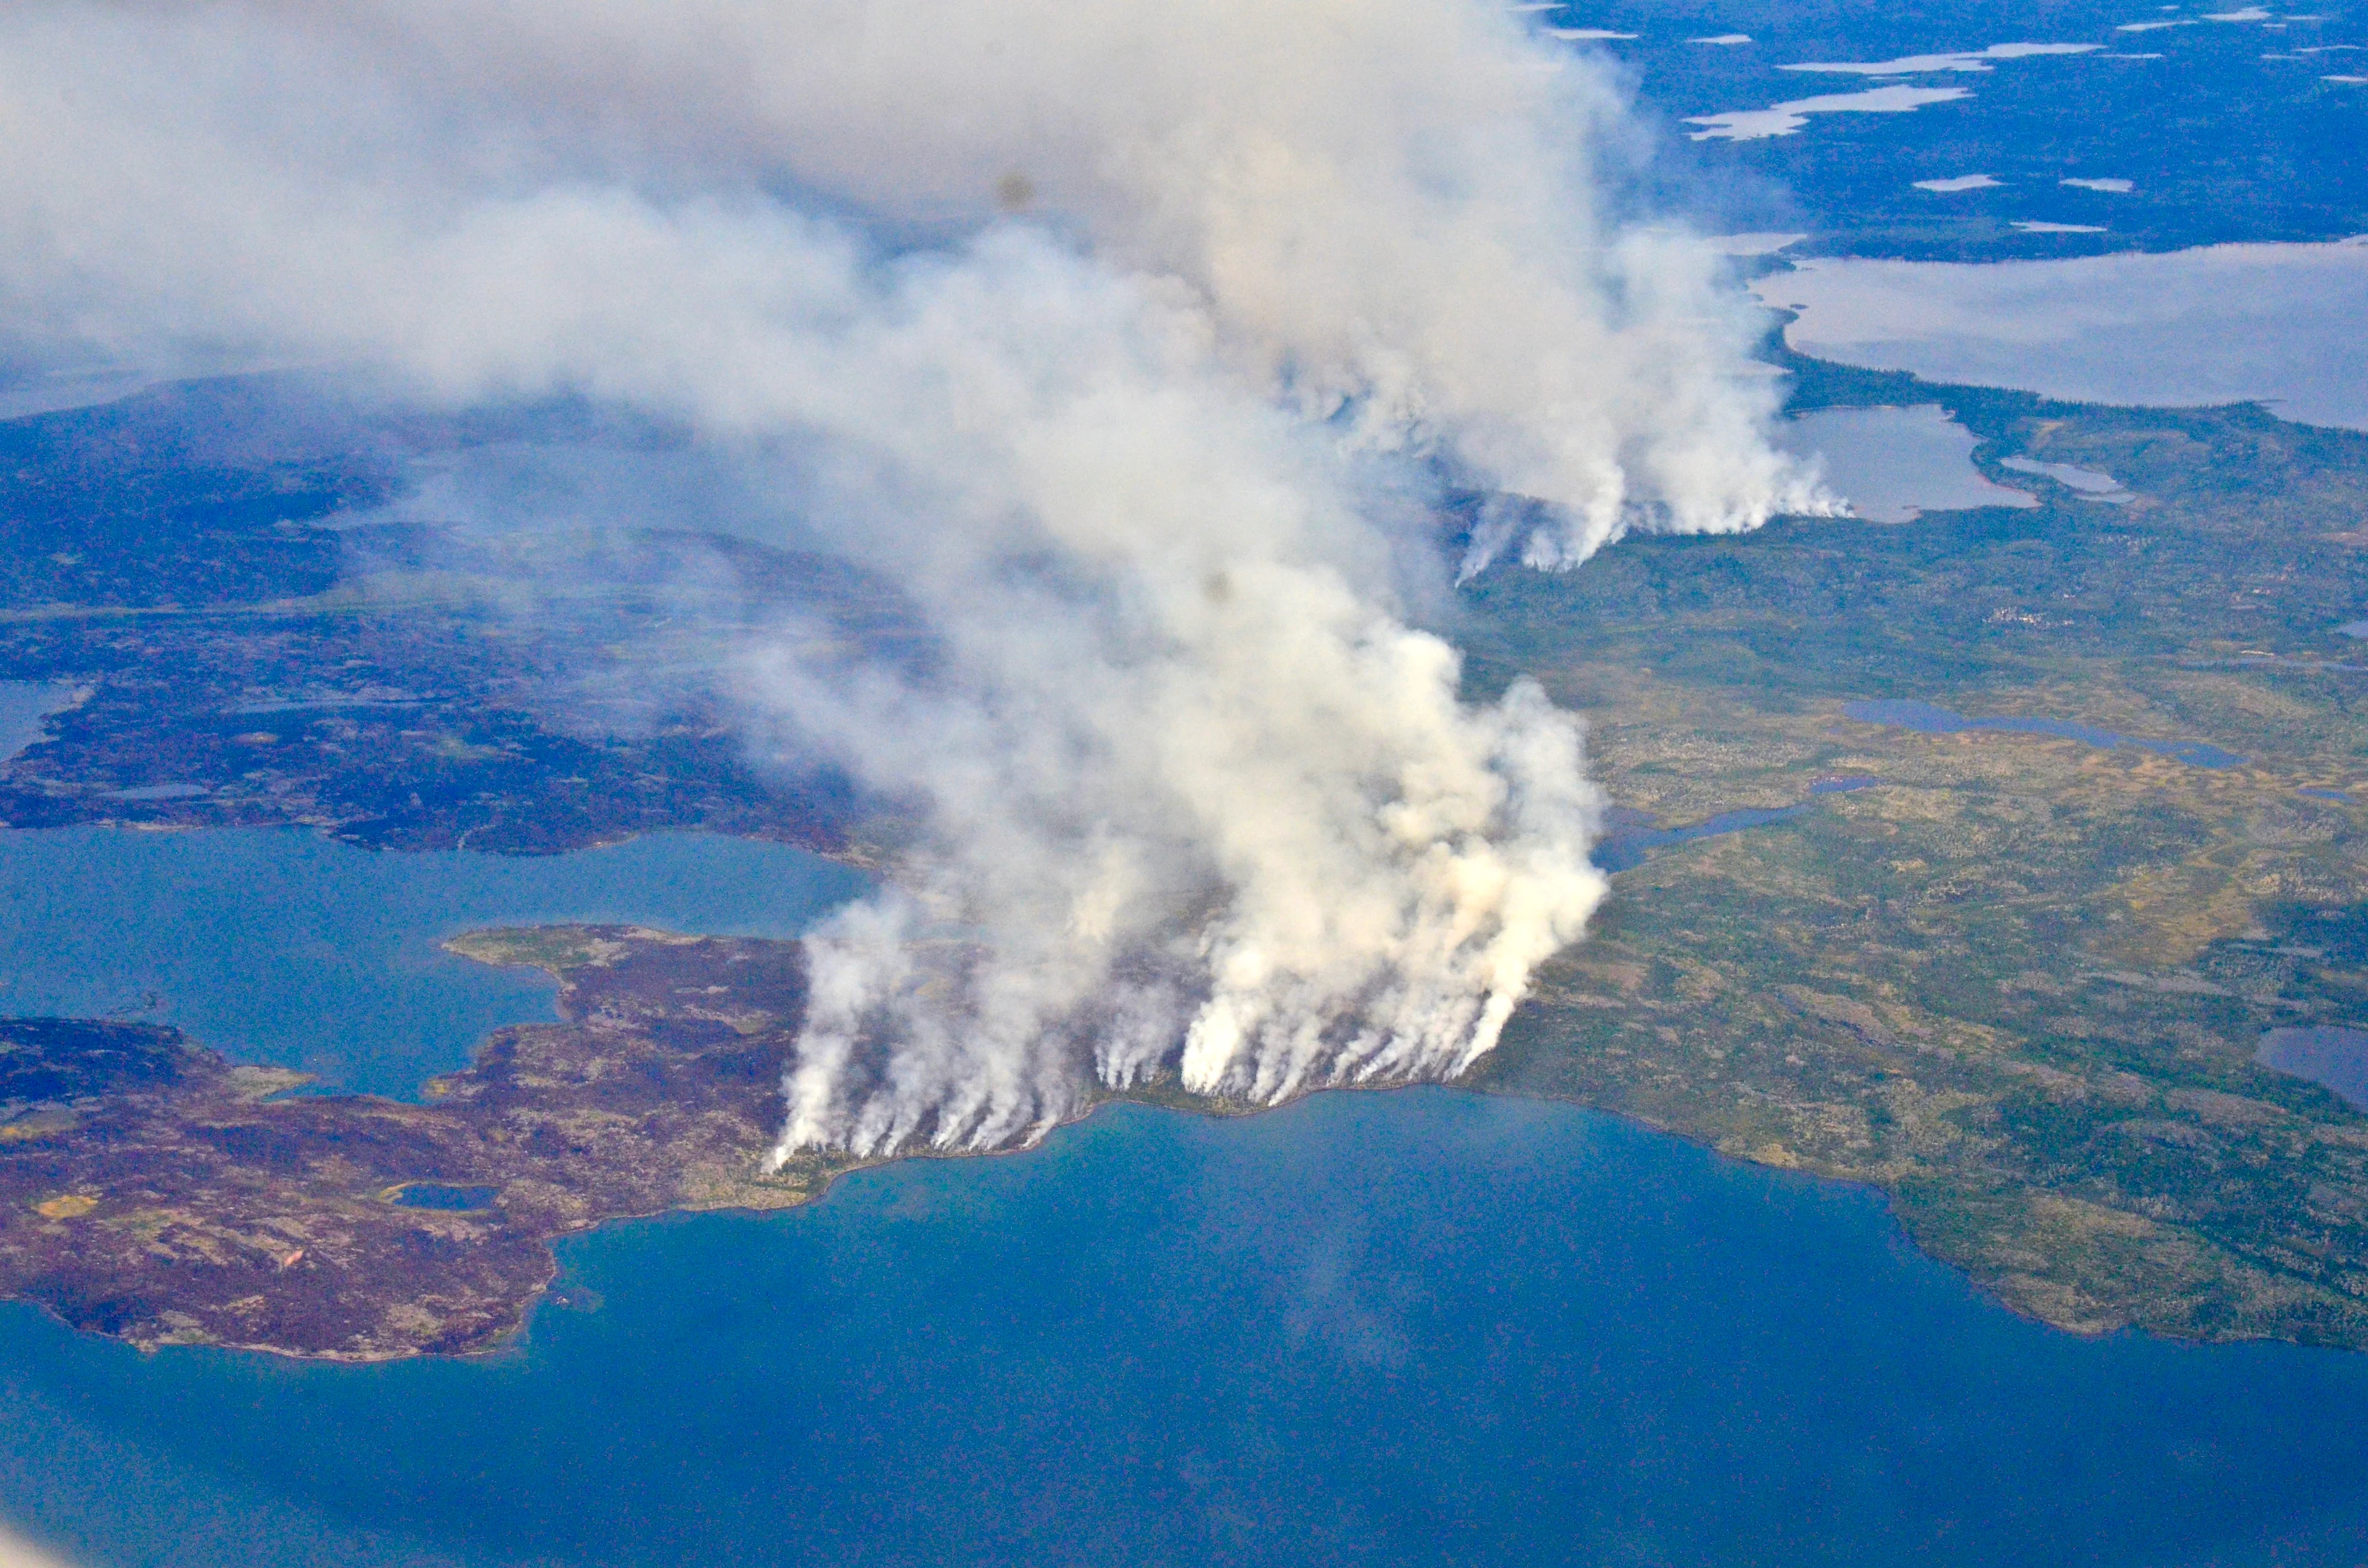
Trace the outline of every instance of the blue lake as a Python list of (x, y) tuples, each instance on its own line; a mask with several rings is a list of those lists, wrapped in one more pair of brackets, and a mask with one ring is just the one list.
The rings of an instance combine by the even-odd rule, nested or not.
[[(1624, 808), (1613, 808), (1606, 824), (1610, 830), (1592, 850), (1593, 862), (1606, 873), (1615, 874), (1640, 867), (1652, 850), (1759, 827), (1802, 815), (1808, 809), (1805, 804), (1773, 808), (1741, 808), (1715, 813), (1699, 822), (1665, 828), (1652, 826), (1652, 815)], [(1882, 784), (1875, 776), (1855, 775), (1820, 778), (1808, 784), (1811, 797), (1852, 792)]]
[(2264, 1066), (2322, 1085), (2358, 1108), (2368, 1108), (2368, 1031), (2336, 1026), (2271, 1028), (2261, 1035), (2254, 1060)]
[(1935, 403), (1906, 407), (1836, 408), (1809, 412), (1783, 421), (1776, 429), (1776, 440), (1788, 451), (1822, 460), (1829, 487), (1850, 502), (1856, 516), (1877, 523), (1905, 523), (1926, 512), (1991, 506), (2028, 508), (2040, 505), (2029, 492), (1993, 483), (1971, 460), (1980, 439)]
[(490, 1209), (500, 1189), (493, 1187), (464, 1187), (427, 1182), (412, 1182), (398, 1188), (393, 1199), (397, 1206), (450, 1211), (472, 1211)]
[[(1793, 806), (1778, 808), (1747, 808), (1720, 812), (1700, 822), (1668, 828), (1628, 827), (1611, 833), (1597, 845), (1591, 856), (1596, 865), (1607, 873), (1615, 874), (1642, 865), (1650, 850), (1721, 835), (1783, 821), (1800, 815), (1805, 807)], [(1829, 792), (1812, 785), (1812, 792)]]
[(1575, 1108), (1428, 1090), (1321, 1096), (1274, 1114), (1228, 1122), (1119, 1107), (1013, 1158), (907, 1163), (855, 1176), (817, 1206), (768, 1218), (711, 1216), (621, 1226), (566, 1244), (560, 1296), (513, 1350), (484, 1359), (335, 1369), (208, 1350), (142, 1354), (63, 1330), (28, 1308), (0, 1311), (0, 1514), (82, 1562), (128, 1568), (371, 1564), (1774, 1564), (2349, 1563), (2368, 1549), (2368, 1357), (2266, 1345), (2201, 1349), (2127, 1336), (2084, 1342), (2012, 1318), (1907, 1247), (1873, 1196), (1747, 1165)]
[(45, 717), (69, 699), (72, 688), (57, 682), (0, 681), (0, 760), (7, 759), (41, 738)]
[(1886, 699), (1854, 702), (1844, 706), (1843, 716), (1859, 722), (1935, 733), (1952, 733), (1969, 730), (2036, 734), (2076, 740), (2100, 748), (2132, 747), (2168, 756), (2188, 765), (2208, 768), (2221, 768), (2243, 765), (2247, 758), (2205, 743), (2194, 741), (2167, 741), (2134, 737), (2072, 722), (2041, 718), (2008, 717), (1967, 717), (1922, 701)]
[(168, 832), (75, 828), (0, 833), (0, 1014), (120, 1017), (175, 1024), (235, 1060), (313, 1071), (326, 1085), (411, 1097), (426, 1077), (463, 1065), (489, 1029), (552, 1017), (553, 983), (533, 971), (495, 970), (440, 952), (440, 938), (484, 925), (575, 921), (641, 924), (704, 934), (791, 936), (865, 885), (859, 874), (797, 848), (712, 835), (661, 833), (609, 847), (544, 857), (370, 852), (300, 829)]

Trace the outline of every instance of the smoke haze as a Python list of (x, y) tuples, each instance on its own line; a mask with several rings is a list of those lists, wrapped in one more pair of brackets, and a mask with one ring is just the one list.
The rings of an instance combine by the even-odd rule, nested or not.
[(0, 294), (19, 337), (120, 364), (335, 363), (403, 398), (454, 404), (564, 391), (677, 423), (773, 503), (767, 525), (895, 583), (937, 640), (923, 672), (824, 653), (795, 626), (749, 640), (727, 678), (758, 753), (828, 754), (875, 791), (916, 803), (923, 826), (893, 886), (810, 940), (814, 995), (780, 1147), (990, 1146), (1032, 1137), (1109, 1086), (1173, 1072), (1192, 1090), (1262, 1101), (1326, 1084), (1456, 1074), (1490, 1048), (1538, 963), (1580, 934), (1605, 885), (1587, 858), (1600, 817), (1575, 722), (1525, 682), (1490, 704), (1460, 701), (1458, 656), (1411, 613), (1452, 568), (1430, 558), (1429, 504), (1446, 484), (1521, 498), (1481, 512), (1463, 574), (1504, 551), (1540, 567), (1572, 567), (1630, 528), (1730, 531), (1828, 503), (1763, 437), (1775, 390), (1743, 367), (1757, 324), (1711, 248), (1672, 229), (1622, 226), (1602, 201), (1635, 140), (1611, 74), (1501, 9), (1453, 0), (871, 6), (797, 1), (28, 4), (0, 17)]
[(4, 1529), (0, 1529), (0, 1568), (69, 1568), (64, 1560), (51, 1554)]

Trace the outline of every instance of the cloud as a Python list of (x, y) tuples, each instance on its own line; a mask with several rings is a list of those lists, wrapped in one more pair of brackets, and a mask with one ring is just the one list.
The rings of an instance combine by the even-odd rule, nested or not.
[(1603, 885), (1586, 858), (1598, 817), (1574, 722), (1525, 684), (1486, 705), (1463, 701), (1454, 650), (1414, 623), (1439, 579), (1429, 508), (1442, 483), (1518, 497), (1480, 537), (1542, 567), (1571, 567), (1631, 528), (1725, 531), (1828, 503), (1813, 478), (1763, 439), (1774, 392), (1741, 368), (1757, 327), (1714, 248), (1665, 226), (1626, 227), (1604, 201), (1634, 142), (1614, 77), (1504, 14), (1448, 0), (1218, 6), (586, 0), (56, 4), (0, 17), (0, 293), (15, 324), (67, 358), (163, 368), (222, 357), (339, 365), (400, 398), (455, 404), (568, 392), (669, 423), (746, 481), (737, 526), (830, 552), (893, 585), (934, 639), (926, 669), (866, 662), (786, 623), (741, 647), (727, 683), (760, 753), (834, 757), (917, 824), (894, 886), (813, 940), (815, 997), (783, 1145), (995, 1144), (1031, 1136), (1106, 1085), (1171, 1072), (1200, 1091), (1269, 1100), (1318, 1084), (1456, 1073), (1486, 1050), (1538, 962), (1577, 936)]

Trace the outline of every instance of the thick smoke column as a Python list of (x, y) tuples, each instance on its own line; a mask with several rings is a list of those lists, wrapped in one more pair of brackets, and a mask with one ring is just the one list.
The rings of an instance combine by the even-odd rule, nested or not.
[(826, 747), (877, 789), (920, 803), (925, 825), (898, 884), (812, 940), (816, 994), (782, 1146), (990, 1145), (1035, 1135), (1093, 1093), (1175, 1067), (1190, 1088), (1262, 1100), (1327, 1082), (1453, 1074), (1489, 1049), (1539, 961), (1577, 936), (1601, 892), (1576, 724), (1526, 684), (1485, 708), (1461, 704), (1453, 650), (1406, 619), (1419, 499), (1437, 476), (1529, 499), (1488, 515), (1466, 571), (1501, 545), (1543, 566), (1574, 565), (1628, 527), (1736, 530), (1822, 498), (1760, 438), (1773, 392), (1740, 369), (1754, 326), (1705, 247), (1669, 232), (1617, 229), (1593, 196), (1628, 132), (1609, 79), (1501, 10), (1455, 0), (865, 6), (721, 0), (19, 5), (0, 20), (0, 290), (19, 334), (135, 358), (228, 352), (354, 365), (404, 395), (458, 403), (566, 389), (682, 422), (758, 472), (795, 473), (783, 522), (894, 581), (929, 620), (941, 654), (926, 673), (814, 663), (793, 639), (751, 649), (734, 680), (757, 743)]

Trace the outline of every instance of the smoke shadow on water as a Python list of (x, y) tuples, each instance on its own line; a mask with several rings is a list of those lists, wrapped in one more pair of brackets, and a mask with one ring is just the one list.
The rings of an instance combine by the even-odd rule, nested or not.
[(2194, 1348), (2127, 1336), (2084, 1342), (2012, 1317), (1907, 1246), (1875, 1195), (1751, 1166), (1573, 1108), (1429, 1090), (1324, 1096), (1233, 1121), (1115, 1107), (1018, 1156), (906, 1162), (852, 1176), (819, 1204), (776, 1217), (715, 1215), (620, 1225), (566, 1244), (561, 1288), (579, 1310), (541, 1312), (519, 1345), (488, 1358), (337, 1369), (214, 1351), (139, 1352), (72, 1334), (27, 1308), (0, 1311), (0, 1513), (89, 1564), (745, 1564), (1927, 1562), (1971, 1563), (2348, 1561), (2368, 1540), (2367, 1358), (2276, 1346)]

